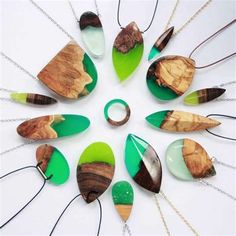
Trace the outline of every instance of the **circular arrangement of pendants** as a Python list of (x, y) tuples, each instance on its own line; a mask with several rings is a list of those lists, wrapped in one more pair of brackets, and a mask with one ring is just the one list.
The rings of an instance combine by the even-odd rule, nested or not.
[[(81, 97), (89, 95), (96, 87), (98, 76), (96, 67), (92, 60), (71, 35), (34, 1), (29, 1), (63, 33), (71, 40), (50, 60), (36, 76), (32, 74), (18, 63), (1, 51), (1, 56), (14, 65), (30, 77), (39, 81), (62, 98), (75, 100)], [(170, 101), (183, 95), (190, 87), (197, 70), (209, 67), (217, 64), (236, 55), (236, 52), (203, 66), (199, 66), (192, 57), (193, 53), (207, 42), (236, 22), (235, 19), (207, 38), (193, 49), (189, 56), (169, 55), (161, 57), (152, 62), (146, 73), (146, 83), (149, 90), (154, 97), (162, 101)], [(153, 195), (166, 233), (170, 236), (170, 230), (159, 201), (160, 195), (194, 235), (200, 234), (176, 207), (163, 191), (162, 179), (163, 175), (162, 163), (155, 148), (148, 142), (135, 134), (127, 134), (124, 150), (124, 161), (128, 173), (136, 184)], [(107, 143), (99, 141), (89, 144), (82, 152), (76, 166), (77, 194), (67, 204), (53, 226), (49, 235), (53, 234), (62, 216), (75, 199), (80, 198), (87, 203), (97, 202), (99, 209), (99, 220), (97, 232), (97, 236), (99, 236), (102, 222), (102, 205), (99, 197), (110, 187), (115, 173), (115, 156), (112, 149)], [(165, 163), (170, 173), (179, 180), (198, 182), (208, 186), (236, 202), (236, 197), (212, 183), (208, 182), (207, 178), (216, 175), (215, 163), (236, 171), (236, 167), (209, 156), (205, 149), (197, 142), (188, 138), (174, 140), (167, 148), (165, 155)], [(89, 118), (76, 114), (53, 114), (30, 118), (8, 119), (0, 121), (24, 121), (16, 126), (17, 133), (28, 141), (1, 153), (2, 155), (28, 144), (75, 135), (87, 130), (91, 124)], [(158, 0), (156, 0), (152, 16), (148, 25), (144, 30), (139, 29), (138, 25), (133, 21), (124, 27), (120, 23), (120, 10), (121, 0), (118, 0), (117, 15), (117, 22), (121, 30), (116, 37), (112, 49), (112, 60), (115, 71), (120, 82), (127, 80), (135, 71), (141, 62), (144, 51), (144, 40), (143, 35), (151, 27), (157, 11)], [(49, 144), (42, 144), (36, 148), (36, 165), (23, 166), (0, 177), (0, 181), (17, 172), (29, 169), (35, 169), (39, 174), (43, 182), (42, 186), (28, 202), (4, 223), (0, 225), (0, 229), (7, 225), (35, 199), (44, 188), (48, 182), (57, 186), (66, 183), (70, 175), (70, 167), (64, 155), (55, 147)], [(220, 125), (218, 118), (236, 119), (236, 117), (223, 114), (209, 114), (205, 116), (180, 110), (158, 110), (144, 118), (152, 127), (169, 132), (188, 132), (205, 131), (220, 138), (235, 141), (235, 137), (229, 137), (214, 133), (208, 130)], [(95, 58), (102, 58), (105, 53), (105, 37), (96, 0), (93, 1), (97, 12), (85, 11), (78, 19), (75, 7), (69, 0), (69, 5), (80, 29), (80, 34), (84, 45), (89, 54)], [(123, 179), (113, 184), (110, 194), (116, 210), (120, 216), (123, 224), (123, 234), (133, 235), (127, 222), (133, 207), (135, 194), (132, 184)], [(148, 61), (152, 60), (158, 56), (171, 41), (207, 7), (212, 0), (208, 0), (178, 29), (171, 25), (180, 0), (177, 0), (165, 28), (149, 51)], [(115, 98), (106, 103), (104, 107), (104, 118), (111, 126), (122, 126), (130, 120), (131, 110), (127, 102), (121, 99)], [(58, 102), (55, 98), (37, 93), (15, 91), (4, 88), (0, 88), (9, 97), (0, 97), (1, 101), (13, 101), (17, 103), (32, 105), (52, 105)], [(184, 105), (197, 105), (215, 100), (226, 92), (225, 86), (235, 84), (234, 80), (218, 86), (199, 89), (190, 93), (183, 98)], [(120, 120), (112, 120), (108, 110), (116, 104), (123, 106), (126, 115)], [(209, 118), (213, 116), (219, 117), (216, 119)], [(229, 98), (235, 102), (236, 98)]]

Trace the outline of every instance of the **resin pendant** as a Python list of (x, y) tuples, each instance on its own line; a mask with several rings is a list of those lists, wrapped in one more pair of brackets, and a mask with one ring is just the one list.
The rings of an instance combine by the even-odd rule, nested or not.
[(160, 58), (152, 63), (148, 70), (146, 78), (147, 85), (151, 93), (157, 98), (161, 100), (171, 100), (176, 98), (180, 96), (186, 92), (192, 82), (195, 71), (195, 63), (192, 59), (180, 56), (166, 56)]
[(104, 55), (105, 49), (105, 39), (103, 29), (101, 22), (99, 18), (95, 13), (91, 12), (86, 12), (81, 15), (79, 23), (82, 39), (88, 50), (91, 54), (92, 56), (97, 57), (101, 57)]
[(55, 139), (61, 137), (73, 135), (81, 132), (85, 130), (89, 127), (90, 123), (89, 119), (83, 116), (78, 115), (66, 114), (62, 114), (58, 115), (51, 115), (34, 118), (26, 121), (20, 124), (17, 128), (17, 130), (18, 134), (25, 138), (29, 139), (36, 140)]
[(185, 180), (191, 180), (213, 176), (217, 173), (216, 172), (212, 161), (205, 150), (201, 145), (194, 141), (190, 139), (179, 139), (170, 144), (167, 149), (166, 154), (166, 163), (169, 170), (174, 176), (180, 179)]
[(54, 184), (59, 185), (64, 183), (68, 180), (70, 173), (70, 171), (68, 163), (63, 154), (56, 148), (50, 145), (46, 144), (38, 147), (36, 151), (36, 158), (38, 163), (40, 163), (39, 168), (41, 169), (45, 176), (49, 178), (48, 182), (49, 181)]
[(102, 195), (109, 186), (113, 178), (115, 167), (115, 160), (113, 152), (109, 145), (105, 143), (101, 142), (95, 142), (88, 146), (83, 152), (79, 160), (77, 167), (77, 180), (79, 189), (82, 196), (87, 203), (90, 203), (97, 199), (101, 195)]
[(95, 88), (97, 81), (97, 72), (95, 66), (90, 58), (76, 42), (71, 41), (42, 69), (38, 75), (39, 80), (43, 83), (50, 89), (59, 95), (66, 98), (73, 99), (77, 99), (80, 97), (88, 95)]
[(48, 96), (43, 95), (39, 94), (27, 93), (22, 93), (14, 92), (10, 94), (11, 99), (16, 102), (24, 104), (29, 104), (44, 105), (48, 105), (57, 103), (57, 100)]
[(205, 117), (192, 113), (180, 111), (172, 110), (166, 110), (158, 112), (157, 112), (150, 115), (146, 117), (147, 122), (154, 126), (159, 128), (165, 130), (173, 132), (186, 132), (202, 130), (208, 129), (217, 126), (221, 124), (221, 123), (216, 120)]
[(128, 171), (130, 175), (134, 180), (138, 184), (147, 190), (152, 191), (150, 192), (158, 193), (160, 190), (162, 175), (162, 169), (160, 161), (158, 156), (153, 147), (145, 141), (138, 137), (132, 134), (129, 134), (126, 140), (125, 155), (125, 164)]
[(171, 27), (165, 31), (156, 41), (151, 49), (151, 51), (149, 53), (148, 60), (152, 60), (154, 57), (158, 56), (161, 52), (166, 46), (171, 38), (172, 35), (174, 31), (174, 27)]
[(141, 33), (136, 23), (132, 22), (123, 29), (121, 31), (116, 38), (114, 42), (112, 53), (113, 63), (114, 67), (120, 81), (123, 81), (127, 79), (135, 70), (138, 66), (142, 58), (143, 53), (144, 49), (143, 38)]
[(116, 183), (115, 183), (112, 188), (112, 196), (115, 207), (120, 216), (125, 223), (128, 219), (130, 215), (132, 209), (134, 197), (134, 194), (132, 186), (126, 181), (120, 181)]
[(222, 95), (226, 90), (227, 89), (219, 88), (206, 88), (204, 89), (198, 90), (191, 93), (187, 95), (184, 99), (184, 104), (189, 105), (197, 105), (211, 101)]

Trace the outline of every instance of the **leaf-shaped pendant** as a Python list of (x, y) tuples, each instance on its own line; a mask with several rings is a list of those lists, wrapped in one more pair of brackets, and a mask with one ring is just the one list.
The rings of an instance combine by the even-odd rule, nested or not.
[(56, 138), (73, 135), (81, 132), (85, 130), (89, 127), (90, 123), (89, 119), (85, 117), (80, 115), (64, 114), (59, 114), (57, 115), (51, 115), (34, 118), (26, 121), (20, 124), (17, 128), (17, 130), (18, 134), (25, 138), (36, 140), (54, 139)]
[(91, 54), (95, 57), (101, 57), (104, 55), (105, 49), (105, 39), (102, 25), (100, 20), (98, 16), (94, 13), (89, 11), (82, 14), (80, 18), (79, 24), (83, 41), (86, 46), (86, 47)]
[(195, 63), (192, 59), (180, 56), (166, 56), (160, 58), (152, 63), (148, 70), (146, 77), (147, 86), (152, 94), (157, 98), (161, 100), (171, 100), (176, 98), (184, 94), (191, 84), (192, 82), (195, 71)]
[(168, 29), (160, 36), (159, 37), (154, 44), (149, 53), (148, 60), (152, 60), (154, 57), (158, 56), (161, 52), (166, 46), (171, 38), (172, 35), (174, 31), (174, 27), (171, 27)]
[(222, 95), (226, 90), (227, 89), (219, 88), (204, 88), (206, 89), (201, 89), (193, 92), (187, 95), (184, 99), (184, 103), (187, 105), (197, 105), (211, 101)]
[(113, 63), (116, 72), (120, 81), (123, 81), (127, 79), (135, 70), (141, 61), (144, 49), (143, 38), (141, 33), (136, 23), (135, 22), (131, 22), (131, 23), (121, 30), (121, 31), (117, 36), (114, 42), (112, 53)]
[(162, 129), (173, 132), (186, 132), (202, 130), (214, 127), (220, 125), (221, 123), (216, 120), (212, 119), (192, 113), (182, 111), (170, 110), (162, 110), (164, 111), (157, 112), (150, 115), (146, 117), (147, 122), (148, 122), (152, 125), (161, 129)]
[(59, 95), (66, 98), (73, 99), (77, 99), (80, 97), (88, 95), (95, 88), (97, 81), (97, 72), (95, 66), (90, 58), (76, 42), (71, 41), (39, 72), (38, 76), (39, 80), (45, 84), (48, 88), (52, 90)]
[(142, 139), (132, 134), (129, 134), (126, 140), (125, 155), (125, 161), (126, 167), (130, 175), (134, 180), (138, 184), (144, 188), (152, 192), (157, 193), (160, 191), (161, 182), (162, 178), (162, 169), (160, 161), (158, 156), (153, 147), (148, 143)]
[(77, 167), (77, 178), (78, 186), (82, 195), (82, 196), (87, 203), (93, 202), (95, 200), (101, 195), (102, 195), (109, 186), (113, 178), (115, 167), (115, 160), (113, 152), (109, 145), (105, 143), (101, 142), (95, 142), (88, 146), (83, 152), (79, 160)]
[(203, 178), (213, 176), (217, 173), (216, 172), (212, 161), (203, 147), (198, 143), (190, 139), (184, 138), (186, 139), (180, 139), (173, 142), (168, 146), (166, 153), (166, 160), (167, 166), (170, 172), (176, 177), (183, 180), (192, 180), (198, 178)]
[(15, 101), (16, 102), (24, 104), (28, 104), (45, 105), (49, 105), (57, 103), (57, 100), (48, 96), (43, 95), (39, 94), (29, 93), (22, 93), (14, 92), (10, 94), (11, 99)]
[(126, 181), (119, 181), (114, 184), (112, 188), (112, 196), (115, 207), (117, 211), (121, 217), (124, 222), (126, 222), (128, 219), (130, 215), (132, 209), (134, 197), (134, 194), (132, 186)]
[(68, 163), (66, 159), (62, 153), (56, 148), (50, 145), (46, 144), (39, 146), (36, 151), (36, 158), (38, 163), (40, 164), (39, 167), (46, 177), (48, 177), (50, 182), (55, 183), (53, 184), (59, 185), (64, 183), (68, 180), (70, 173), (70, 171)]

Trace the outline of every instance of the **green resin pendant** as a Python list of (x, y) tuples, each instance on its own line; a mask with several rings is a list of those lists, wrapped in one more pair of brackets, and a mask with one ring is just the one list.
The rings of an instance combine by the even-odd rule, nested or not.
[(88, 146), (83, 152), (79, 160), (77, 167), (77, 178), (78, 186), (82, 195), (82, 196), (87, 203), (90, 203), (97, 199), (101, 195), (102, 195), (109, 186), (113, 178), (115, 167), (115, 160), (113, 152), (109, 145), (105, 143), (101, 142), (95, 142)]
[(55, 139), (61, 137), (73, 135), (81, 132), (85, 130), (89, 127), (90, 123), (89, 119), (83, 116), (77, 115), (63, 114), (59, 114), (61, 115), (51, 115), (34, 118), (26, 121), (20, 124), (17, 128), (17, 130), (18, 134), (25, 138), (29, 139), (36, 140)]
[(128, 219), (130, 215), (132, 209), (134, 197), (134, 194), (132, 186), (126, 181), (119, 181), (114, 184), (112, 188), (112, 196), (115, 207), (117, 211), (121, 217), (124, 222), (126, 222)]
[(67, 161), (62, 153), (56, 148), (50, 145), (46, 144), (38, 147), (36, 151), (36, 158), (38, 163), (40, 163), (39, 167), (44, 174), (50, 180), (47, 180), (51, 182), (54, 184), (59, 185), (64, 183), (68, 180), (70, 173), (69, 165), (68, 165)]
[(195, 179), (208, 177), (213, 176), (217, 173), (216, 172), (212, 161), (205, 150), (201, 145), (194, 141), (186, 138), (187, 139), (180, 139), (175, 141), (168, 146), (166, 153), (166, 163), (169, 170), (174, 176), (182, 180), (192, 181)]
[(82, 38), (85, 45), (88, 50), (95, 58), (97, 57), (101, 57), (104, 55), (105, 49), (105, 39), (103, 29), (101, 22), (99, 18), (95, 13), (91, 12), (86, 12), (81, 15), (79, 23)]
[(227, 89), (217, 88), (206, 88), (204, 89), (198, 90), (191, 93), (187, 95), (184, 99), (184, 104), (189, 105), (198, 105), (204, 103), (206, 103), (215, 99), (223, 94), (226, 90)]
[(202, 130), (208, 129), (217, 126), (221, 123), (216, 120), (212, 119), (195, 114), (187, 112), (182, 111), (170, 110), (162, 110), (164, 111), (157, 112), (150, 115), (146, 117), (147, 122), (154, 126), (159, 128), (165, 130), (173, 132), (186, 132)]
[(114, 42), (112, 53), (113, 64), (116, 72), (120, 81), (124, 81), (125, 80), (133, 73), (138, 66), (142, 58), (144, 49), (143, 38), (141, 33), (136, 23), (132, 22), (123, 29), (121, 31), (117, 36)]
[(130, 175), (134, 180), (138, 184), (142, 187), (152, 192), (157, 193), (160, 191), (161, 182), (162, 176), (162, 169), (161, 164), (159, 158), (157, 154), (152, 146), (142, 139), (132, 134), (129, 134), (126, 140), (125, 153), (125, 164), (128, 171)]
[(48, 96), (43, 95), (39, 94), (29, 93), (22, 93), (14, 92), (10, 94), (11, 99), (16, 102), (24, 104), (28, 104), (45, 105), (49, 105), (57, 103), (57, 100)]

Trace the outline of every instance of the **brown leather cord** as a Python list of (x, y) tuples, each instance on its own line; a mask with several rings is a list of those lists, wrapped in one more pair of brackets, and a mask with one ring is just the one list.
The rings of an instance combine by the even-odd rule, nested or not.
[[(236, 22), (236, 19), (233, 20), (226, 25), (210, 36), (197, 46), (193, 49), (194, 50), (190, 53), (189, 58), (191, 58), (194, 52), (204, 44), (211, 39), (212, 39), (220, 33)], [(231, 54), (214, 62), (211, 63), (204, 66), (196, 66), (195, 68), (197, 69), (201, 69), (212, 66), (223, 61), (232, 57), (236, 55), (236, 52), (235, 52)]]

